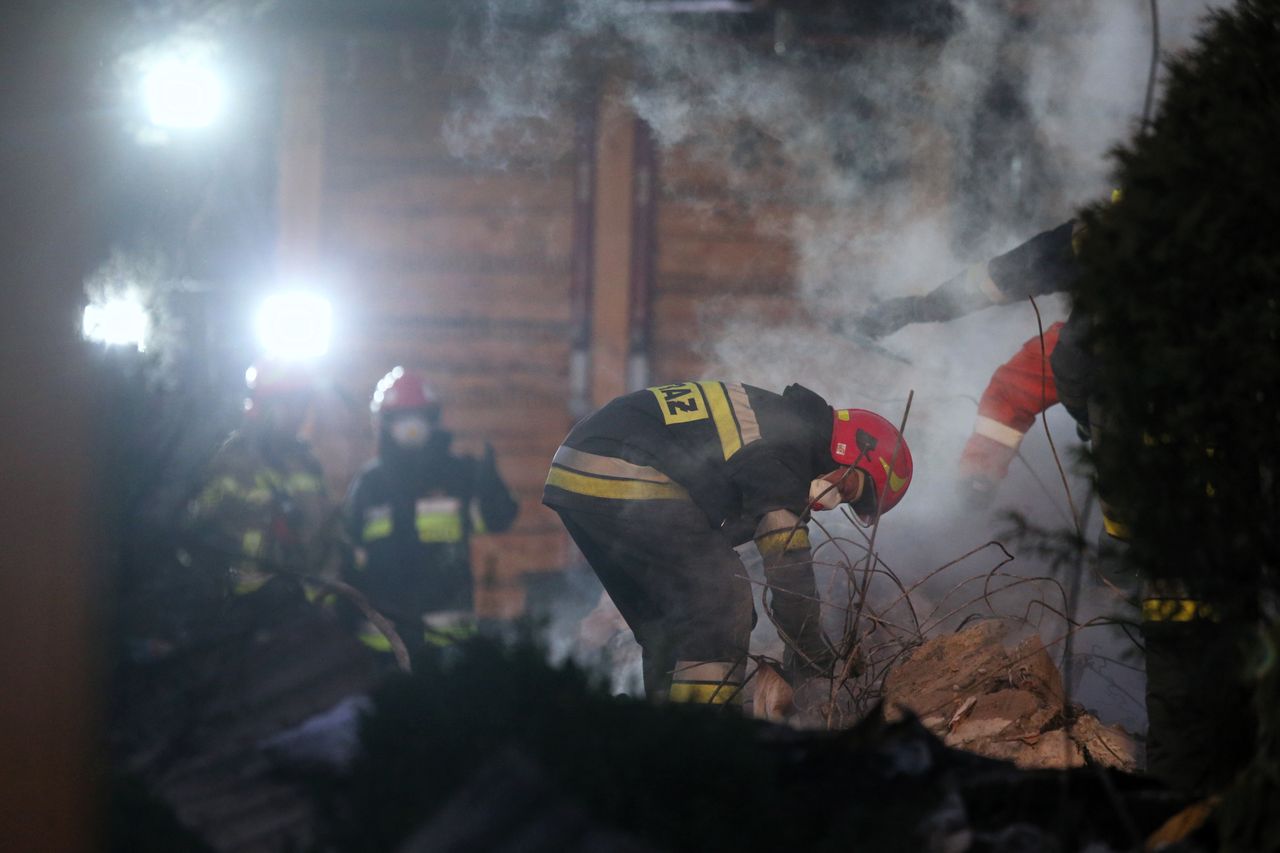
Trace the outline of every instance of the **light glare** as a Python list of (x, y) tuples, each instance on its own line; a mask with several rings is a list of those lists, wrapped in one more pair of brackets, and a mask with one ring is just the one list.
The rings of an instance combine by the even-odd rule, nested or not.
[(266, 298), (259, 309), (256, 321), (257, 338), (265, 354), (271, 357), (288, 360), (304, 360), (318, 358), (328, 351), (332, 329), (332, 306), (326, 298), (314, 293), (302, 291), (293, 291), (274, 294)]
[(226, 92), (222, 81), (212, 67), (195, 59), (171, 57), (157, 62), (145, 75), (143, 82), (143, 95), (149, 121), (157, 127), (180, 130), (203, 128), (213, 123), (223, 112)]
[(108, 345), (135, 347), (139, 351), (145, 351), (150, 323), (145, 307), (136, 299), (131, 297), (115, 297), (99, 303), (91, 303), (84, 308), (82, 331), (87, 339)]

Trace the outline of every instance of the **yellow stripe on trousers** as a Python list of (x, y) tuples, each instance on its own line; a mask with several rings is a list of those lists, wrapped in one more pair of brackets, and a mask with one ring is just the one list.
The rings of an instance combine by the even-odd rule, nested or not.
[(742, 438), (727, 395), (721, 382), (704, 381), (697, 383), (702, 390), (718, 433), (725, 461), (729, 459), (743, 446)]
[(743, 691), (740, 684), (725, 682), (704, 683), (698, 682), (673, 682), (668, 693), (669, 701), (676, 702), (702, 704), (724, 704), (742, 701)]

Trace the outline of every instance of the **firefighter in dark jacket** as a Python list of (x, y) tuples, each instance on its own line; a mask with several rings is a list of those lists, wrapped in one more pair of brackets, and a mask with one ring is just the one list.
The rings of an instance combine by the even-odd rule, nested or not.
[[(470, 544), (471, 534), (506, 531), (516, 518), (517, 505), (497, 471), (492, 447), (487, 444), (482, 458), (451, 453), (452, 434), (440, 428), (441, 405), (422, 377), (397, 366), (378, 383), (371, 404), (379, 455), (365, 467), (350, 488), (344, 508), (348, 534), (355, 546), (355, 560), (348, 578), (368, 596), (373, 606), (393, 621), (411, 652), (428, 643), (443, 647), (475, 632)], [(387, 639), (370, 624), (361, 627), (360, 640), (379, 651), (389, 650)]]
[[(1037, 235), (1002, 255), (976, 264), (923, 295), (911, 295), (882, 301), (853, 323), (856, 330), (877, 339), (912, 323), (943, 322), (995, 305), (1009, 304), (1034, 297), (1068, 291), (1077, 273), (1076, 252), (1084, 233), (1081, 221), (1072, 220)], [(1065, 323), (1058, 328), (1049, 361), (1058, 398), (1087, 436), (1091, 432), (1089, 402), (1096, 362), (1087, 346), (1088, 318), (1082, 311), (1073, 310)]]
[(763, 558), (774, 620), (787, 647), (784, 668), (822, 673), (834, 655), (822, 632), (805, 517), (813, 509), (832, 509), (846, 502), (867, 523), (900, 502), (913, 474), (911, 455), (898, 430), (876, 414), (856, 409), (834, 410), (822, 397), (797, 384), (779, 394), (732, 382), (681, 382), (638, 391), (615, 399), (575, 426), (553, 458), (542, 501), (555, 509), (642, 646), (645, 690), (652, 698), (713, 703), (735, 701), (740, 695), (754, 614), (751, 589), (735, 547), (753, 540)]
[(195, 564), (214, 568), (200, 573), (224, 595), (254, 600), (251, 609), (261, 616), (264, 612), (303, 599), (304, 589), (294, 577), (277, 574), (274, 569), (293, 574), (326, 574), (337, 538), (324, 528), (331, 512), (320, 464), (300, 435), (309, 417), (315, 393), (314, 376), (304, 367), (284, 362), (264, 361), (246, 371), (245, 423), (231, 435), (210, 462), (199, 491), (188, 512), (187, 529)]
[[(1189, 791), (1206, 790), (1229, 779), (1243, 753), (1210, 736), (1209, 727), (1226, 716), (1220, 710), (1224, 703), (1249, 707), (1235, 675), (1239, 656), (1208, 605), (1198, 596), (1193, 579), (1141, 583), (1140, 604), (1147, 673), (1146, 706), (1148, 715), (1147, 770), (1174, 786)], [(1076, 307), (1065, 321), (1026, 342), (1018, 354), (996, 372), (980, 406), (978, 423), (965, 451), (961, 469), (968, 474), (1002, 477), (1023, 433), (1040, 411), (1060, 401), (1077, 422), (1078, 432), (1096, 446), (1108, 436), (1107, 412), (1095, 395), (1096, 359), (1088, 344), (1089, 316)], [(1036, 236), (1003, 255), (975, 265), (926, 294), (883, 301), (854, 323), (857, 330), (872, 337), (884, 336), (912, 322), (942, 322), (990, 306), (1069, 290), (1077, 273), (1076, 252), (1084, 234), (1080, 222), (1073, 220)], [(1129, 537), (1121, 508), (1107, 501), (1105, 483), (1099, 483), (1099, 495), (1106, 533), (1122, 541)], [(1001, 442), (1011, 449), (1006, 455), (995, 446)], [(1120, 202), (1120, 193), (1114, 192), (1111, 201)]]

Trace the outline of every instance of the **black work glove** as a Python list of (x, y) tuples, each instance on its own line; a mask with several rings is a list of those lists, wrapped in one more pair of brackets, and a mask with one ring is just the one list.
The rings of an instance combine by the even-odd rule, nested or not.
[(904, 326), (919, 321), (921, 310), (921, 296), (907, 296), (889, 299), (878, 303), (865, 313), (853, 321), (853, 330), (872, 339), (877, 339), (895, 332)]
[(788, 683), (795, 686), (808, 679), (818, 677), (831, 679), (834, 675), (833, 671), (837, 662), (836, 654), (823, 642), (820, 646), (813, 644), (801, 654), (789, 645), (785, 649), (783, 657), (781, 674)]

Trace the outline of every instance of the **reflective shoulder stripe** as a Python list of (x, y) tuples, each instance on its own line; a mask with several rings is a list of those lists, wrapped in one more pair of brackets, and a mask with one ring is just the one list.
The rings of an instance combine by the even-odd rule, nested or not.
[(743, 445), (742, 437), (723, 384), (715, 381), (697, 382), (704, 395), (721, 444), (724, 460), (730, 459)]
[(974, 432), (1010, 448), (1018, 448), (1025, 435), (1025, 433), (1000, 422), (987, 416), (979, 415), (975, 425)]
[(486, 534), (488, 531), (478, 499), (473, 499), (469, 507), (469, 514), (472, 531), (476, 534)]
[(607, 499), (642, 500), (664, 499), (671, 500), (689, 500), (688, 492), (676, 483), (656, 483), (638, 480), (612, 479), (583, 474), (553, 465), (546, 480), (546, 485), (576, 494)]
[(621, 459), (584, 452), (562, 445), (556, 452), (553, 461), (555, 465), (581, 473), (620, 479), (640, 480), (658, 483), (671, 483), (670, 478), (656, 468), (634, 464)]
[(742, 445), (746, 446), (761, 438), (760, 428), (753, 408), (750, 403), (748, 393), (741, 383), (724, 383), (732, 408), (733, 412), (736, 417), (740, 431)]
[(990, 275), (987, 262), (983, 261), (971, 265), (966, 271), (966, 283), (969, 288), (984, 295), (992, 302), (996, 304), (1002, 304), (1008, 301), (1008, 297), (998, 287)]

